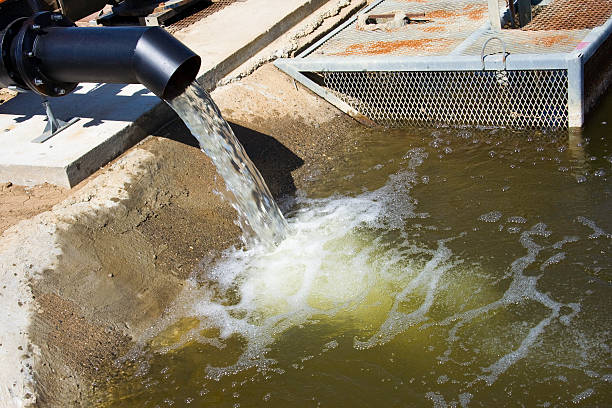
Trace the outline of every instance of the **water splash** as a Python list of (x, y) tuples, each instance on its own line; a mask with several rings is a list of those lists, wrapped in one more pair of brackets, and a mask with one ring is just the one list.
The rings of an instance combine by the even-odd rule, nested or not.
[[(353, 197), (336, 197), (320, 200), (302, 200), (303, 208), (290, 217), (292, 235), (271, 251), (254, 248), (247, 251), (229, 251), (223, 261), (200, 280), (214, 283), (199, 294), (199, 300), (187, 314), (201, 318), (200, 325), (173, 347), (179, 347), (195, 338), (210, 344), (209, 340), (199, 338), (198, 332), (213, 328), (221, 330), (218, 341), (238, 336), (246, 343), (237, 362), (227, 365), (207, 368), (208, 378), (216, 380), (255, 367), (268, 373), (280, 370), (278, 362), (269, 355), (272, 346), (289, 328), (300, 327), (313, 320), (356, 321), (373, 329), (370, 335), (353, 337), (353, 348), (363, 351), (385, 345), (409, 332), (416, 333), (439, 327), (447, 327), (446, 349), (438, 358), (440, 365), (452, 361), (461, 337), (460, 332), (476, 322), (489, 319), (501, 310), (507, 310), (516, 305), (540, 304), (546, 312), (537, 322), (525, 323), (525, 332), (513, 348), (492, 350), (488, 364), (472, 371), (470, 385), (481, 383), (490, 385), (531, 351), (550, 326), (557, 322), (567, 326), (581, 309), (580, 303), (563, 303), (538, 290), (539, 275), (531, 277), (524, 272), (536, 263), (542, 252), (560, 248), (576, 239), (566, 239), (543, 246), (534, 239), (550, 237), (551, 232), (544, 223), (537, 223), (520, 234), (519, 243), (528, 252), (512, 262), (501, 279), (508, 284), (500, 297), (482, 292), (487, 286), (479, 283), (482, 298), (490, 299), (488, 303), (458, 311), (447, 310), (444, 317), (435, 312), (445, 301), (449, 288), (469, 284), (461, 281), (474, 272), (452, 253), (449, 243), (459, 238), (464, 240), (465, 234), (438, 240), (435, 248), (415, 244), (406, 233), (406, 221), (427, 218), (410, 204), (410, 190), (420, 179), (415, 170), (427, 155), (415, 148), (403, 158), (409, 169), (390, 176), (388, 183), (380, 189)], [(565, 254), (559, 252), (540, 263), (542, 270), (563, 260)]]
[(243, 238), (246, 244), (253, 245), (255, 241), (259, 240), (269, 246), (276, 244), (283, 240), (286, 234), (287, 223), (261, 175), (234, 134), (228, 123), (224, 120), (218, 108), (207, 92), (200, 87), (197, 82), (193, 82), (181, 95), (167, 102), (182, 119), (198, 141), (202, 151), (208, 155), (225, 182), (228, 190), (233, 194), (234, 198), (231, 203), (239, 215), (238, 223), (245, 234)]
[[(337, 406), (340, 397), (347, 405), (360, 405), (350, 400), (357, 388), (367, 390), (372, 405), (451, 406), (496, 406), (502, 397), (549, 407), (552, 393), (539, 391), (543, 386), (556, 390), (558, 401), (599, 404), (609, 399), (609, 320), (607, 316), (609, 283), (605, 281), (610, 241), (607, 218), (582, 206), (550, 216), (549, 203), (538, 199), (523, 205), (524, 191), (540, 191), (540, 183), (521, 188), (529, 178), (521, 176), (522, 158), (513, 157), (511, 164), (517, 164), (503, 179), (485, 168), (467, 169), (479, 180), (457, 185), (468, 176), (451, 178), (466, 166), (436, 171), (438, 156), (428, 148), (413, 148), (406, 155), (394, 150), (394, 169), (387, 172), (386, 185), (376, 177), (368, 190), (357, 188), (322, 199), (308, 199), (299, 193), (288, 219), (290, 233), (277, 247), (265, 248), (260, 245), (243, 250), (228, 250), (217, 265), (206, 261), (170, 315), (181, 319), (177, 326), (161, 325), (153, 336), (150, 382), (163, 377), (161, 397), (174, 393), (174, 382), (166, 381), (168, 361), (186, 361), (192, 383), (188, 397), (206, 389), (201, 406), (223, 399), (249, 405), (254, 395), (277, 404), (301, 406), (316, 400)], [(464, 211), (457, 214), (454, 197), (479, 197), (475, 205), (456, 206)], [(498, 186), (512, 184), (512, 195), (497, 196)], [(179, 367), (170, 379), (179, 383), (184, 367)], [(348, 168), (361, 188), (361, 172)], [(569, 179), (549, 163), (555, 178)], [(474, 152), (486, 156), (487, 145)], [(498, 157), (509, 152), (497, 147)], [(368, 162), (371, 172), (381, 167)]]

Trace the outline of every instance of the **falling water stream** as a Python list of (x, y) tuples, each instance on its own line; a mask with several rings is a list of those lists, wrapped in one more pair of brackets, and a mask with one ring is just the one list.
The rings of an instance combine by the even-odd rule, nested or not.
[(229, 201), (238, 213), (238, 223), (244, 232), (243, 239), (249, 242), (258, 241), (270, 246), (280, 242), (286, 234), (286, 222), (261, 175), (246, 153), (227, 122), (223, 118), (218, 108), (207, 92), (194, 81), (182, 94), (167, 102), (181, 118), (198, 141), (202, 150), (207, 154), (224, 180), (228, 190), (233, 196)]
[[(213, 406), (218, 407), (497, 407), (610, 406), (612, 402), (612, 313), (612, 146), (610, 138), (611, 97), (582, 133), (459, 129), (373, 129), (346, 136), (351, 148), (335, 159), (333, 168), (297, 194), (286, 225), (256, 170), (251, 165), (207, 96), (192, 88), (189, 94), (172, 103), (175, 109), (185, 111), (196, 95), (204, 100), (188, 115), (182, 115), (196, 136), (202, 134), (195, 117), (205, 111), (209, 130), (224, 137), (219, 146), (200, 136), (203, 149), (217, 162), (234, 162), (226, 180), (229, 189), (251, 209), (241, 210), (251, 229), (263, 232), (278, 244), (270, 247), (262, 241), (243, 249), (228, 249), (221, 260), (196, 273), (167, 318), (152, 332), (150, 340), (121, 363), (122, 374), (108, 379), (96, 397), (100, 406), (119, 407)], [(231, 159), (219, 157), (221, 151), (231, 152)], [(239, 178), (250, 177), (246, 185)]]

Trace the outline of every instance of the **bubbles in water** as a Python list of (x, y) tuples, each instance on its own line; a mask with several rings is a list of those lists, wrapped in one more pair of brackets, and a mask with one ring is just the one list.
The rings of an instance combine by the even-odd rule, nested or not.
[(449, 380), (448, 376), (444, 375), (438, 377), (437, 382), (439, 384), (443, 384), (449, 381)]
[(572, 399), (573, 404), (578, 404), (590, 397), (594, 394), (594, 390), (591, 388), (589, 388), (577, 395)]
[(459, 395), (459, 401), (461, 405), (462, 408), (467, 408), (473, 396), (471, 393), (464, 393)]
[[(347, 375), (351, 384), (364, 379), (373, 388), (395, 383), (393, 368), (411, 366), (403, 380), (419, 398), (427, 397), (436, 406), (466, 406), (491, 396), (482, 389), (533, 392), (528, 380), (542, 381), (540, 370), (548, 372), (562, 366), (585, 374), (593, 353), (579, 326), (590, 309), (581, 303), (586, 290), (577, 287), (577, 295), (556, 291), (554, 284), (576, 259), (574, 242), (609, 238), (609, 234), (588, 218), (570, 216), (562, 219), (578, 236), (559, 236), (558, 224), (533, 223), (529, 220), (552, 219), (527, 207), (485, 203), (460, 223), (445, 224), (432, 209), (432, 216), (418, 211), (418, 204), (410, 189), (427, 178), (416, 171), (428, 159), (424, 148), (408, 151), (398, 173), (391, 175), (384, 187), (352, 197), (338, 196), (314, 201), (298, 196), (293, 213), (289, 214), (288, 238), (272, 249), (257, 245), (245, 250), (229, 250), (218, 264), (194, 280), (191, 297), (199, 300), (188, 305), (186, 315), (197, 317), (199, 324), (171, 347), (179, 348), (195, 339), (219, 350), (219, 355), (233, 349), (233, 357), (207, 366), (206, 377), (222, 384), (257, 373), (257, 380), (293, 381), (307, 375), (335, 371), (324, 364), (328, 361), (356, 361), (356, 376)], [(564, 401), (570, 401), (587, 387), (568, 390)], [(426, 162), (426, 172), (435, 180), (444, 179)], [(580, 273), (570, 272), (564, 287), (572, 286)], [(368, 363), (389, 370), (376, 377)], [(254, 397), (266, 401), (278, 395), (261, 392)], [(524, 191), (518, 182), (506, 199)], [(572, 180), (557, 174), (551, 162), (553, 176), (573, 184)], [(201, 331), (215, 331), (214, 339), (202, 337)], [(592, 399), (599, 397), (599, 387), (594, 385)], [(422, 189), (441, 188), (437, 181)], [(424, 372), (417, 363), (428, 358)], [(457, 181), (449, 176), (449, 188)], [(600, 289), (593, 283), (591, 294)]]
[(337, 348), (339, 344), (336, 340), (332, 340), (324, 345), (323, 348), (323, 352), (331, 350)]
[[(427, 292), (426, 311), (431, 305), (437, 283), (444, 272), (452, 267), (452, 263), (442, 265), (451, 254), (442, 241), (437, 249), (421, 248), (407, 241), (403, 231), (408, 220), (427, 216), (413, 212), (409, 190), (419, 179), (413, 169), (421, 164), (426, 156), (422, 150), (416, 149), (403, 156), (408, 170), (392, 175), (387, 184), (380, 189), (353, 197), (335, 197), (323, 200), (298, 199), (298, 208), (289, 220), (289, 236), (273, 249), (258, 246), (245, 250), (232, 250), (227, 252), (224, 259), (202, 277), (209, 284), (198, 295), (189, 292), (189, 297), (199, 299), (189, 313), (200, 318), (200, 326), (190, 331), (188, 338), (198, 337), (197, 332), (218, 327), (221, 342), (238, 335), (246, 342), (243, 353), (235, 364), (226, 367), (208, 368), (208, 375), (213, 379), (254, 366), (267, 370), (275, 363), (265, 356), (268, 349), (278, 336), (289, 328), (303, 325), (316, 316), (335, 318), (346, 315), (358, 314), (361, 324), (371, 323), (378, 326), (386, 311), (381, 306), (380, 294), (394, 288), (404, 288), (395, 301), (383, 327), (393, 330), (393, 317), (404, 313), (400, 309), (401, 298), (412, 292)], [(339, 346), (336, 340), (322, 344), (322, 352)], [(432, 258), (422, 266), (419, 258)], [(174, 347), (182, 346), (180, 340)]]
[(592, 229), (593, 233), (589, 235), (589, 239), (596, 239), (600, 237), (612, 238), (612, 234), (606, 233), (601, 227), (597, 226), (595, 222), (587, 218), (579, 215), (576, 219), (579, 223)]
[(564, 259), (565, 259), (566, 254), (564, 252), (560, 252), (548, 258), (541, 266), (539, 270), (543, 271), (549, 266), (554, 264), (558, 264), (560, 262)]
[(527, 219), (523, 217), (519, 216), (510, 216), (512, 217), (508, 217), (507, 222), (511, 223), (522, 224), (523, 224), (527, 222)]
[(493, 223), (497, 222), (501, 219), (502, 215), (502, 213), (498, 211), (491, 211), (491, 212), (484, 214), (483, 214), (477, 219), (480, 221), (491, 223)]
[(447, 408), (447, 404), (442, 394), (435, 392), (429, 392), (425, 394), (426, 398), (432, 401), (433, 403), (433, 407), (436, 408)]

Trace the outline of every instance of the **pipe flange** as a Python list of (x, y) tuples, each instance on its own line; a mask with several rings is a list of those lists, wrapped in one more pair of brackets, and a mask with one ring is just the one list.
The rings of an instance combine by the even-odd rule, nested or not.
[(11, 46), (15, 38), (18, 34), (21, 26), (27, 19), (25, 16), (17, 19), (10, 23), (4, 31), (0, 35), (0, 48), (1, 52), (0, 59), (0, 85), (7, 87), (10, 86), (20, 86), (21, 88), (25, 88), (25, 84), (21, 79), (14, 66), (11, 59)]
[(27, 19), (22, 25), (15, 39), (11, 48), (11, 52), (13, 61), (21, 79), (26, 87), (41, 95), (54, 97), (66, 95), (75, 89), (78, 83), (72, 83), (60, 82), (49, 79), (40, 69), (40, 61), (35, 54), (35, 44), (39, 36), (45, 35), (45, 29), (51, 27), (72, 27), (76, 25), (66, 17), (59, 13), (47, 12), (40, 12)]

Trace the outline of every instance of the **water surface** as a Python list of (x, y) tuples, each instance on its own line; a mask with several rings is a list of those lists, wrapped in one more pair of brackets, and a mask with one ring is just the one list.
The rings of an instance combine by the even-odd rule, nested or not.
[(246, 250), (229, 250), (218, 264), (203, 264), (169, 318), (146, 345), (122, 364), (123, 377), (107, 379), (98, 396), (99, 405), (115, 407), (215, 406), (226, 407), (283, 407), (542, 406), (608, 406), (612, 404), (610, 342), (612, 299), (612, 148), (609, 140), (612, 98), (608, 99), (583, 132), (557, 132), (450, 129), (377, 129), (356, 135), (356, 150), (306, 191), (299, 192), (287, 216), (289, 236), (273, 249), (255, 245)]

